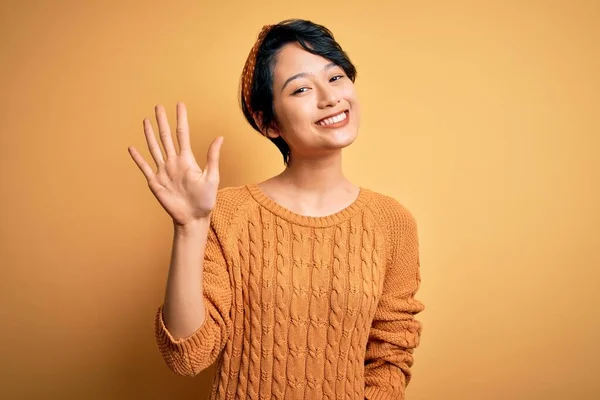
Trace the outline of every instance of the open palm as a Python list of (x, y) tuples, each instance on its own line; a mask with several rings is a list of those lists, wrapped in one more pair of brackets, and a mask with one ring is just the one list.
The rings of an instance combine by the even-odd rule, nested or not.
[(128, 147), (129, 153), (144, 175), (152, 192), (166, 211), (172, 218), (175, 224), (183, 226), (209, 216), (216, 203), (216, 198), (219, 182), (219, 165), (220, 150), (223, 140), (222, 136), (217, 138), (211, 143), (208, 151), (206, 168), (203, 170), (199, 167), (191, 150), (186, 106), (180, 101), (177, 105), (177, 125), (176, 132), (179, 145), (179, 153), (176, 151), (164, 108), (161, 104), (156, 106), (155, 111), (160, 138), (165, 152), (165, 158), (155, 136), (150, 120), (146, 117), (143, 122), (146, 141), (152, 157), (156, 163), (157, 169), (156, 173), (133, 146)]

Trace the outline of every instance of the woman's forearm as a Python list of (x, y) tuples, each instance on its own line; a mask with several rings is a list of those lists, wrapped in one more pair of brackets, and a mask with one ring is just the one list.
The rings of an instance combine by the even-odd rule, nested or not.
[(186, 338), (201, 327), (205, 319), (205, 308), (203, 292), (203, 264), (210, 222), (208, 217), (183, 227), (176, 225), (174, 229), (174, 235), (171, 259), (166, 287), (163, 311), (163, 317), (165, 325), (174, 339)]

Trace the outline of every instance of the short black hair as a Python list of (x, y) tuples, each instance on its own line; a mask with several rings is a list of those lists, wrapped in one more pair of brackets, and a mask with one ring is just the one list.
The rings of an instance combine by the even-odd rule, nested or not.
[[(273, 70), (280, 50), (287, 44), (297, 42), (308, 52), (324, 57), (342, 68), (351, 81), (355, 81), (357, 72), (355, 67), (345, 52), (336, 41), (331, 31), (325, 27), (308, 20), (298, 19), (289, 19), (272, 26), (266, 35), (259, 48), (256, 55), (256, 64), (250, 90), (250, 106), (254, 113), (260, 112), (262, 116), (261, 122), (263, 127), (271, 127), (275, 119), (273, 103)], [(283, 155), (284, 165), (288, 165), (290, 154), (290, 148), (281, 136), (274, 139), (269, 138), (278, 148)], [(240, 101), (242, 110), (246, 119), (255, 130), (262, 134), (246, 104), (243, 99), (242, 88), (240, 83)]]

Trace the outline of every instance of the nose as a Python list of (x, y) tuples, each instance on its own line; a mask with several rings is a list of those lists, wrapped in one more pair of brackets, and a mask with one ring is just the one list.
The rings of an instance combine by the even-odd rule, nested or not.
[(340, 97), (335, 88), (331, 87), (327, 85), (322, 85), (319, 89), (319, 94), (318, 107), (320, 108), (335, 107), (340, 101)]

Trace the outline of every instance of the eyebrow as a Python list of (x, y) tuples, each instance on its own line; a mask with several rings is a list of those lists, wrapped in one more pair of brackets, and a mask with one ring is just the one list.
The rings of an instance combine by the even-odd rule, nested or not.
[[(312, 74), (304, 72), (302, 72), (292, 76), (286, 80), (281, 90), (283, 93), (283, 91), (288, 84), (289, 83), (295, 79), (297, 79), (303, 77), (307, 77), (308, 75), (312, 75)], [(332, 68), (337, 66), (337, 64), (333, 62), (332, 62), (328, 64), (323, 68), (324, 71)]]

